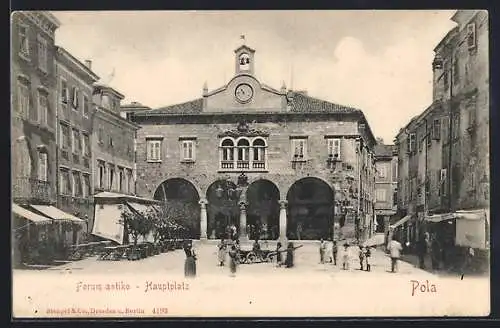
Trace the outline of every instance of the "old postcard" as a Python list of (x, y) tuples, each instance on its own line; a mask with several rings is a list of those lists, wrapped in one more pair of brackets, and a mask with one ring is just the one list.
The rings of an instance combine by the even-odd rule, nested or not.
[(18, 11), (11, 14), (11, 96), (13, 318), (251, 317), (486, 316), (490, 313), (490, 243), (489, 86), (488, 11), (482, 10), (340, 11), (136, 11), (110, 12)]

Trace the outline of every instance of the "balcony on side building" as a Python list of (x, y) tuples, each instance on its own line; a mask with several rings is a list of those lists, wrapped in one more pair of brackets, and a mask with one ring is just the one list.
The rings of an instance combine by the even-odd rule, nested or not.
[(14, 178), (12, 186), (12, 196), (15, 201), (27, 202), (34, 203), (47, 203), (47, 204), (52, 202), (52, 195), (51, 186), (49, 182), (27, 177), (17, 177), (19, 178)]

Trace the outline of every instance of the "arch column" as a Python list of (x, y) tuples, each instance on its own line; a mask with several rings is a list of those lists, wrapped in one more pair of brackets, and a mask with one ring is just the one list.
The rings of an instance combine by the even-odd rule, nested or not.
[(282, 240), (286, 240), (287, 222), (287, 207), (288, 201), (286, 200), (280, 200), (279, 202), (280, 206), (279, 219), (279, 239)]
[(248, 204), (244, 201), (239, 202), (240, 214), (240, 233), (239, 235), (241, 240), (248, 240), (248, 237), (246, 229), (247, 223), (247, 213), (246, 209)]
[(206, 199), (202, 199), (199, 201), (200, 207), (200, 239), (207, 239), (207, 221), (208, 223), (206, 204), (207, 206), (208, 202)]

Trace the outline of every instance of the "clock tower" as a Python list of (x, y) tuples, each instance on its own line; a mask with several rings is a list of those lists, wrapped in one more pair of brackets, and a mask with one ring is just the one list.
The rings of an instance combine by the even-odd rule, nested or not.
[(244, 74), (254, 75), (254, 56), (255, 50), (245, 45), (241, 45), (241, 46), (237, 48), (234, 52), (235, 52), (235, 75)]

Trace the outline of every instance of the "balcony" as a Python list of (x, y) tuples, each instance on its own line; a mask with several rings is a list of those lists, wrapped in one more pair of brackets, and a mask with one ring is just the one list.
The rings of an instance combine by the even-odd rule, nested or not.
[(257, 172), (267, 171), (267, 166), (266, 161), (256, 160), (252, 161), (246, 160), (222, 160), (220, 163), (220, 171), (234, 171), (243, 172), (241, 171), (250, 172), (254, 171)]
[(13, 179), (12, 192), (14, 200), (21, 201), (36, 203), (51, 203), (52, 201), (51, 197), (52, 193), (50, 183), (47, 181), (43, 181), (26, 177), (18, 178)]
[(262, 170), (266, 169), (265, 168), (265, 161), (253, 161), (252, 166), (253, 169)]
[(249, 161), (237, 161), (237, 169), (242, 170), (246, 170), (244, 169), (248, 170), (250, 166), (249, 163)]
[(223, 161), (225, 160), (221, 161), (221, 169), (227, 169), (231, 170), (234, 169), (234, 161)]

